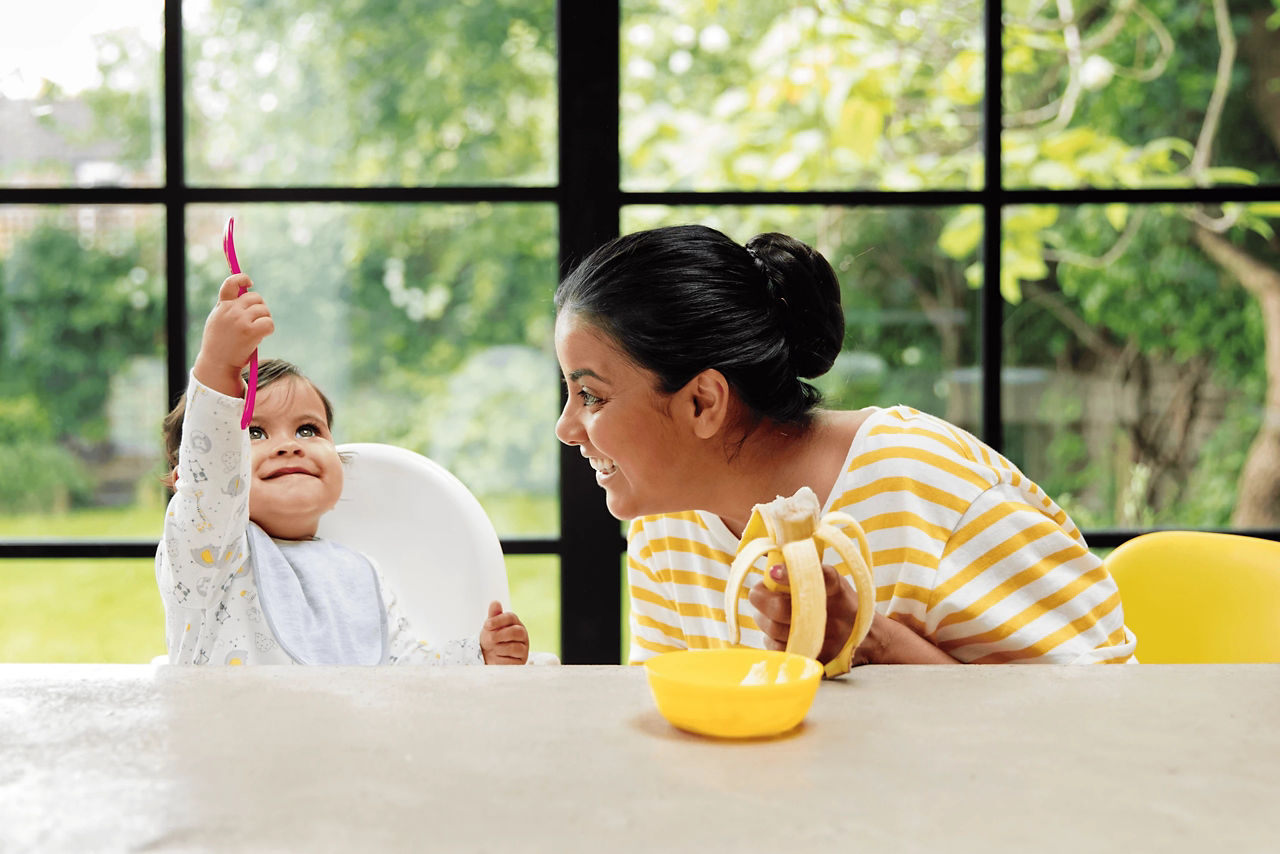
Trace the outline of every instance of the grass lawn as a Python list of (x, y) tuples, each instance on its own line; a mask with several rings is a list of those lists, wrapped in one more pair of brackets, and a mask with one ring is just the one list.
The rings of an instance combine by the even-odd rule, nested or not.
[[(152, 559), (0, 559), (0, 662), (88, 662), (143, 663), (164, 652), (163, 612), (155, 582)], [(77, 511), (57, 516), (0, 516), (0, 539), (56, 538), (159, 539), (161, 508), (134, 507), (125, 509)], [(559, 653), (559, 565), (555, 556), (513, 556), (507, 558), (511, 604), (530, 630), (532, 650)]]

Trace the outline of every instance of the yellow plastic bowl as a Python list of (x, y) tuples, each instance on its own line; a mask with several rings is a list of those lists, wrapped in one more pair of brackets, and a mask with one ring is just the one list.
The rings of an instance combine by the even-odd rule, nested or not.
[[(649, 685), (659, 712), (677, 728), (700, 734), (728, 738), (762, 737), (784, 733), (799, 725), (809, 710), (821, 679), (822, 668), (818, 661), (792, 653), (741, 648), (689, 650), (661, 654), (645, 662)], [(764, 684), (743, 684), (744, 680)]]

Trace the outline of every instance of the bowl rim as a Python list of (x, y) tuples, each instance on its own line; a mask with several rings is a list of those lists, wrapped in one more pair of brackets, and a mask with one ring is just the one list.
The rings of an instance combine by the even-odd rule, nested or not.
[[(734, 647), (675, 650), (661, 653), (644, 661), (645, 670), (650, 677), (704, 689), (758, 689), (789, 690), (808, 683), (820, 681), (824, 671), (820, 662), (809, 657), (783, 650), (765, 650), (742, 646)], [(774, 660), (781, 662), (800, 660), (805, 662), (805, 668), (798, 677), (782, 683), (773, 682), (751, 685), (744, 685), (727, 682), (710, 682), (682, 673), (673, 672), (667, 665), (676, 660), (684, 660), (689, 654), (702, 655), (728, 654), (735, 658)]]

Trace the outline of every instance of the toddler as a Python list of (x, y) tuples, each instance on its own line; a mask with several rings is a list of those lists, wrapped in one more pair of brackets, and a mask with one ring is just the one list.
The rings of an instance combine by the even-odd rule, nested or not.
[(324, 394), (287, 361), (266, 359), (260, 366), (253, 418), (247, 429), (239, 428), (246, 387), (241, 371), (260, 342), (275, 329), (263, 297), (252, 290), (248, 276), (237, 274), (225, 279), (206, 324), (185, 397), (166, 418), (164, 428), (174, 494), (167, 509), (155, 570), (166, 613), (166, 636), (171, 664), (524, 664), (528, 656), (528, 633), (518, 617), (493, 601), (477, 636), (430, 644), (417, 638), (374, 563), (367, 556), (315, 536), (320, 517), (335, 506), (343, 489), (343, 465), (331, 436), (332, 406)]

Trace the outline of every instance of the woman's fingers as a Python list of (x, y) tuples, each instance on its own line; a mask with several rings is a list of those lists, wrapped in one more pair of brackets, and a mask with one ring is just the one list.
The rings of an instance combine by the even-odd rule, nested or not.
[[(756, 610), (756, 623), (768, 639), (768, 648), (781, 649), (785, 647), (789, 635), (792, 610), (791, 596), (788, 590), (771, 590), (762, 581), (752, 587), (747, 597)], [(823, 564), (823, 568), (828, 618), (824, 648), (833, 644), (839, 648), (847, 636), (856, 613), (856, 598), (852, 597), (849, 585), (833, 566)], [(787, 578), (784, 570), (773, 573), (775, 581), (786, 585)]]
[(791, 610), (791, 599), (787, 592), (771, 590), (761, 582), (753, 586), (748, 593), (748, 600), (756, 610), (756, 622), (761, 631), (767, 636), (770, 649), (780, 649), (785, 647), (790, 628)]

